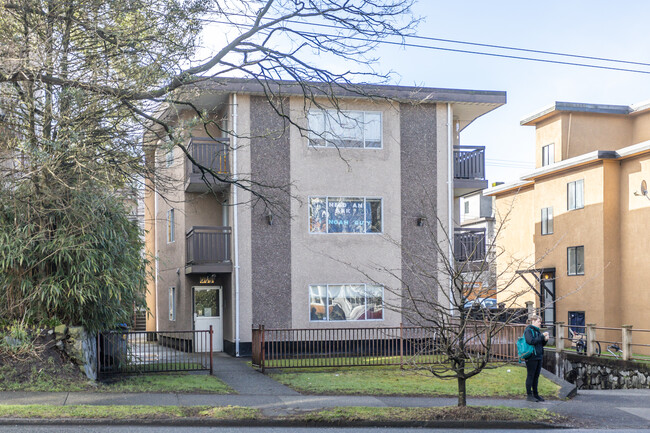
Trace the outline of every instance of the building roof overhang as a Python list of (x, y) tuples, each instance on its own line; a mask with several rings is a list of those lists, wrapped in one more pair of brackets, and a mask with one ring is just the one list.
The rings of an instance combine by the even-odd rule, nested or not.
[(614, 151), (594, 151), (539, 168), (521, 177), (520, 180), (512, 183), (500, 185), (485, 191), (483, 195), (497, 195), (529, 185), (534, 183), (538, 178), (559, 173), (599, 161), (608, 160), (620, 160), (636, 156), (641, 154), (650, 152), (650, 140)]
[(213, 78), (200, 81), (187, 86), (177, 97), (182, 100), (190, 100), (196, 108), (209, 111), (228, 102), (229, 95), (236, 93), (262, 96), (285, 97), (310, 95), (315, 98), (363, 99), (391, 101), (415, 104), (425, 104), (448, 103), (453, 106), (454, 119), (459, 121), (461, 130), (474, 120), (506, 103), (506, 91), (471, 90), (371, 84), (341, 84), (333, 85), (329, 83), (315, 82), (299, 83), (295, 81), (263, 81), (245, 78)]
[(565, 112), (587, 113), (600, 114), (627, 115), (635, 111), (635, 108), (625, 105), (617, 105), (597, 104), (581, 103), (563, 102), (557, 101), (528, 116), (521, 120), (520, 124), (524, 126), (534, 125), (555, 115)]

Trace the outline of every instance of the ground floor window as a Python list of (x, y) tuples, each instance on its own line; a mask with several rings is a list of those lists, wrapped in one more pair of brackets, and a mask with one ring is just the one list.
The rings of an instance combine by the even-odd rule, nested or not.
[(322, 285), (309, 285), (310, 317), (310, 321), (347, 321), (370, 320), (383, 320), (383, 302), (384, 290), (382, 286), (366, 284), (322, 284)]
[(575, 334), (585, 334), (585, 311), (568, 311), (568, 322), (570, 331)]

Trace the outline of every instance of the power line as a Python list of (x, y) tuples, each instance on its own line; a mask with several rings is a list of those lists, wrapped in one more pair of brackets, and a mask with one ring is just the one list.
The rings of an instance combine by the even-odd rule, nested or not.
[[(650, 71), (635, 69), (575, 62), (512, 55), (469, 50), (403, 42), (398, 42), (383, 40), (371, 40), (367, 38), (347, 36), (346, 39), (363, 42), (434, 50), (512, 59), (554, 64), (583, 67), (597, 69), (646, 74), (650, 74)], [(403, 37), (408, 38), (469, 45), (533, 53), (613, 63), (629, 64), (650, 67), (650, 63), (640, 62), (564, 53), (513, 47), (437, 38), (416, 35)], [(284, 22), (338, 29), (344, 29), (338, 26), (319, 23), (305, 23), (294, 20), (288, 20)], [(236, 23), (227, 21), (209, 20), (213, 23), (231, 25), (239, 27), (252, 27), (252, 24)], [(329, 37), (336, 38), (340, 35), (302, 31), (303, 34), (316, 37)]]

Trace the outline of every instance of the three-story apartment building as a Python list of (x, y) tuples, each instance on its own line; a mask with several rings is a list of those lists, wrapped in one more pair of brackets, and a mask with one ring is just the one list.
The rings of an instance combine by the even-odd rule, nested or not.
[[(650, 198), (647, 187), (650, 176), (650, 103), (626, 106), (557, 102), (525, 119), (520, 123), (536, 127), (536, 169), (516, 182), (494, 187), (486, 193), (495, 197), (497, 214), (509, 217), (498, 238), (499, 247), (507, 253), (499, 257), (498, 274), (506, 278), (514, 271), (507, 266), (523, 260), (521, 269), (529, 268), (508, 292), (500, 293), (504, 301), (512, 292), (527, 292), (519, 301), (531, 300), (541, 309), (546, 323), (561, 321), (584, 333), (584, 324), (593, 323), (601, 327), (619, 327), (626, 324), (647, 330), (647, 312), (650, 305), (650, 295), (646, 289), (647, 250), (650, 246), (650, 237), (645, 229), (650, 213)], [(598, 338), (620, 342), (620, 333), (603, 334)]]
[[(159, 151), (152, 160), (166, 185), (150, 185), (146, 200), (147, 248), (157, 258), (148, 297), (151, 313), (147, 329), (165, 330), (214, 327), (216, 349), (238, 355), (250, 352), (252, 326), (299, 328), (396, 326), (404, 319), (399, 309), (386, 307), (401, 304), (399, 289), (405, 283), (417, 286), (418, 280), (404, 264), (405, 248), (416, 248), (426, 229), (434, 229), (442, 243), (458, 221), (458, 197), (486, 187), (484, 148), (459, 146), (459, 133), (475, 119), (505, 103), (505, 92), (366, 85), (335, 89), (336, 103), (325, 96), (305, 99), (301, 86), (292, 82), (273, 83), (274, 103), (270, 104), (263, 85), (250, 79), (219, 79), (202, 84), (192, 104), (210, 114), (213, 124), (210, 138), (202, 126), (191, 129), (185, 144), (193, 160), (222, 174), (224, 182), (205, 174), (177, 147), (170, 152)], [(174, 121), (190, 123), (192, 113), (178, 106)], [(248, 189), (235, 186), (227, 181), (235, 179), (264, 195), (271, 203), (266, 203)]]

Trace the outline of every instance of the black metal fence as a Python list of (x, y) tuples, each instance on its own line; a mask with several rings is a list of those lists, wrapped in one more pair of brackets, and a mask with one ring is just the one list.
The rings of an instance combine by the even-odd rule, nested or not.
[(97, 333), (97, 370), (99, 379), (105, 378), (112, 375), (168, 372), (205, 371), (213, 372), (213, 331), (211, 326), (209, 330), (175, 331), (167, 331), (163, 332), (114, 330)]

